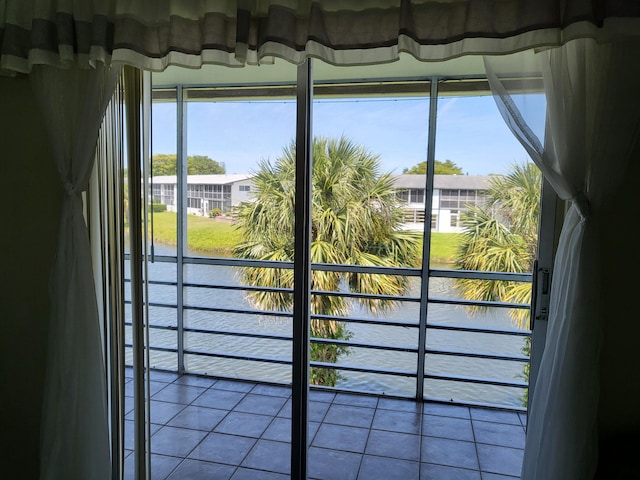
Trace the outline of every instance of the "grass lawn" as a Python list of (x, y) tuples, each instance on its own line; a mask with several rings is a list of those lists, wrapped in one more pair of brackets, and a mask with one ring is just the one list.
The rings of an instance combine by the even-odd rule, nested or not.
[(462, 234), (452, 233), (441, 233), (435, 232), (431, 234), (431, 261), (437, 263), (449, 263), (453, 262), (453, 258), (457, 247), (458, 241)]
[[(230, 221), (191, 215), (187, 215), (188, 240), (188, 249), (203, 253), (230, 256), (233, 247), (243, 239), (241, 233)], [(172, 212), (153, 213), (154, 229), (154, 242), (175, 247), (177, 238), (176, 213)], [(449, 233), (433, 233), (431, 241), (431, 261), (438, 263), (450, 263), (454, 255), (459, 234)]]
[[(228, 221), (215, 218), (202, 217), (193, 215), (187, 215), (187, 240), (189, 249), (203, 253), (230, 255), (232, 247), (242, 240), (242, 235), (233, 224)], [(176, 213), (172, 212), (153, 213), (154, 242), (166, 245), (175, 246), (177, 241)]]

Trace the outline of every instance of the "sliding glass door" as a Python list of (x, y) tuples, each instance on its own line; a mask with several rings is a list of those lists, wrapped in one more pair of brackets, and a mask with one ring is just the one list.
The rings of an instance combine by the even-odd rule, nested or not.
[[(334, 67), (320, 62), (295, 66), (277, 61), (238, 69), (208, 66), (196, 71), (170, 68), (152, 76), (151, 134), (148, 175), (148, 307), (152, 466), (168, 457), (189, 459), (174, 468), (195, 469), (211, 463), (302, 478), (330, 465), (334, 447), (353, 455), (354, 468), (375, 469), (376, 446), (403, 448), (410, 466), (418, 461), (423, 418), (417, 409), (415, 422), (399, 432), (390, 420), (394, 410), (430, 401), (526, 410), (531, 342), (531, 290), (538, 252), (541, 189), (539, 173), (502, 122), (477, 64), (468, 75), (429, 74), (418, 61), (373, 68)], [(522, 94), (541, 97), (534, 89)]]

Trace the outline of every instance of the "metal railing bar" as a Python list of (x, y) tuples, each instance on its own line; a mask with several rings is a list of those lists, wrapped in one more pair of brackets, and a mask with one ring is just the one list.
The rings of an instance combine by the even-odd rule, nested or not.
[(362, 299), (373, 300), (384, 300), (401, 302), (399, 301), (413, 302), (417, 303), (420, 302), (419, 297), (400, 296), (373, 294), (368, 294), (352, 292), (340, 292), (332, 291), (312, 290), (310, 295), (325, 296), (342, 297)]
[(510, 387), (519, 388), (527, 388), (528, 384), (525, 382), (519, 382), (486, 378), (454, 375), (449, 375), (430, 373), (425, 373), (425, 378), (440, 380), (453, 381), (489, 385)]
[[(177, 326), (159, 325), (149, 324), (149, 328), (152, 329), (158, 330), (173, 331), (177, 331)], [(132, 326), (131, 322), (125, 322), (125, 326)]]
[(427, 302), (435, 304), (444, 304), (464, 306), (468, 306), (505, 308), (526, 309), (530, 308), (530, 304), (524, 304), (492, 301), (476, 300), (455, 299), (439, 298), (429, 298)]
[[(343, 340), (335, 340), (316, 337), (312, 337), (310, 341), (317, 344), (338, 345), (346, 347), (350, 347), (410, 353), (418, 353), (418, 347), (363, 343)], [(529, 362), (529, 357), (525, 356), (511, 355), (501, 355), (489, 353), (432, 349), (426, 349), (425, 354), (497, 360), (520, 362)], [(284, 341), (291, 341), (293, 337), (279, 335), (221, 330), (214, 330), (185, 327), (183, 331), (193, 333), (251, 338)], [(177, 326), (157, 325), (150, 324), (149, 328), (154, 330), (171, 331), (177, 331)], [(131, 326), (130, 322), (124, 325)]]
[[(433, 277), (454, 279), (458, 278), (484, 280), (498, 280), (518, 282), (532, 282), (532, 273), (500, 272), (489, 271), (485, 272), (469, 270), (429, 269), (429, 276)], [(189, 257), (185, 256), (183, 260), (185, 264), (194, 264), (239, 267), (249, 267), (289, 269), (293, 268), (293, 262), (254, 260), (236, 258), (212, 257)], [(406, 267), (388, 267), (353, 265), (344, 265), (317, 263), (312, 263), (312, 270), (354, 273), (362, 273), (398, 275), (421, 277), (421, 269)], [(177, 263), (176, 256), (154, 255), (155, 262)], [(125, 254), (125, 259), (129, 261), (129, 254)]]
[[(462, 332), (494, 334), (510, 336), (515, 336), (526, 337), (530, 335), (530, 331), (526, 330), (509, 330), (486, 328), (471, 326), (462, 326), (438, 324), (428, 324), (428, 329)], [(329, 321), (333, 320), (345, 323), (366, 324), (381, 326), (411, 328), (418, 328), (417, 324), (413, 323), (389, 321), (373, 319), (350, 317), (336, 317), (317, 315), (313, 315), (312, 319), (324, 321)], [(184, 307), (197, 311), (205, 311), (217, 313), (236, 313), (240, 314), (272, 316), (282, 318), (290, 318), (292, 314), (284, 312), (273, 312), (269, 313), (257, 310), (235, 310), (211, 307)], [(150, 307), (163, 308), (169, 308), (176, 309), (175, 305), (156, 303), (150, 303)], [(124, 325), (131, 325), (130, 321)], [(125, 305), (131, 302), (125, 301)]]
[[(352, 298), (356, 298), (380, 300), (419, 302), (419, 297), (400, 296), (371, 294), (365, 294), (354, 292), (328, 291), (321, 290), (311, 290), (310, 295), (336, 296)], [(186, 283), (182, 286), (193, 288), (213, 289), (262, 292), (283, 293), (293, 294), (293, 289), (289, 288), (268, 287), (239, 285), (229, 285)], [(158, 282), (158, 284), (164, 285), (164, 282)]]
[(380, 274), (387, 275), (405, 276), (416, 277), (420, 277), (421, 273), (420, 269), (408, 267), (396, 267), (374, 266), (368, 266), (348, 264), (343, 265), (319, 263), (312, 263), (312, 270), (348, 273)]
[[(416, 378), (416, 372), (405, 370), (385, 369), (377, 367), (365, 367), (343, 364), (338, 364), (322, 362), (310, 362), (311, 367), (367, 373), (380, 374)], [(528, 388), (528, 383), (477, 377), (425, 373), (424, 377), (438, 380), (453, 381), (478, 384), (519, 388)], [(291, 365), (291, 360), (280, 359), (271, 357), (261, 357), (220, 352), (209, 352), (197, 350), (185, 349), (183, 354), (230, 359), (287, 365)], [(149, 350), (170, 353), (178, 353), (176, 348), (157, 346), (148, 346)], [(131, 343), (126, 343), (125, 347), (132, 347)]]
[(293, 294), (293, 289), (289, 288), (275, 287), (245, 286), (241, 285), (208, 285), (193, 283), (189, 283), (185, 282), (182, 286), (192, 288), (215, 289), (226, 290), (247, 291), (245, 290), (260, 292), (285, 293)]
[[(511, 336), (520, 336), (525, 337), (530, 335), (530, 330), (509, 330), (494, 328), (487, 328), (465, 325), (456, 325), (434, 324), (428, 323), (426, 329), (444, 330), (477, 333), (497, 334)], [(326, 321), (339, 321), (344, 323), (369, 324), (379, 326), (414, 328), (418, 328), (418, 323), (393, 321), (371, 318), (346, 317), (323, 315), (317, 315), (313, 314), (312, 319)]]
[[(503, 308), (526, 309), (530, 308), (530, 304), (491, 301), (458, 299), (448, 298), (439, 298), (433, 297), (428, 299), (428, 303), (464, 306), (471, 306), (489, 308)], [(420, 297), (367, 294), (353, 292), (342, 292), (318, 290), (312, 290), (311, 295), (340, 297), (371, 300), (402, 302), (409, 302), (420, 303)], [(293, 290), (288, 288), (241, 286), (241, 285), (208, 285), (193, 283), (184, 283), (183, 287), (210, 289), (215, 289), (241, 291), (284, 293), (293, 294)], [(172, 286), (177, 286), (177, 282), (169, 281), (154, 281), (147, 282), (151, 285)]]
[[(373, 344), (330, 339), (318, 338), (314, 337), (310, 339), (312, 343), (350, 347), (373, 349), (387, 351), (391, 351), (411, 353), (418, 353), (418, 347), (402, 346), (379, 344)], [(435, 355), (452, 356), (474, 358), (493, 360), (499, 360), (521, 362), (528, 362), (530, 357), (522, 356), (501, 355), (489, 353), (461, 351), (430, 349), (426, 349), (424, 353)]]
[(310, 339), (311, 343), (330, 345), (335, 345), (360, 348), (373, 349), (387, 351), (392, 351), (410, 353), (418, 353), (418, 347), (404, 346), (399, 346), (380, 344), (373, 344), (357, 342), (353, 342), (346, 340), (329, 339), (317, 337), (313, 337)]
[(267, 363), (273, 363), (285, 365), (291, 365), (291, 359), (282, 359), (270, 357), (260, 357), (249, 355), (243, 355), (220, 352), (209, 352), (189, 349), (185, 349), (184, 354), (221, 358), (241, 360), (252, 361)]
[(151, 280), (151, 281), (147, 281), (147, 284), (150, 285), (169, 286), (177, 287), (177, 282), (175, 281)]
[[(364, 273), (373, 274), (402, 275), (406, 276), (419, 277), (421, 273), (419, 269), (407, 267), (383, 267), (379, 266), (345, 265), (318, 263), (311, 263), (311, 270), (340, 272), (347, 273)], [(214, 265), (218, 266), (241, 267), (264, 268), (293, 269), (293, 262), (281, 261), (254, 260), (237, 258), (221, 258), (199, 257), (184, 257), (184, 264)]]
[[(286, 365), (290, 365), (292, 360), (264, 357), (259, 357), (247, 355), (242, 355), (220, 352), (211, 352), (196, 350), (184, 349), (184, 354), (211, 357), (232, 359), (270, 363), (274, 363)], [(165, 347), (152, 345), (147, 348), (152, 351), (159, 351), (169, 353), (177, 353), (178, 352), (177, 348)], [(125, 343), (125, 347), (131, 348), (133, 346), (129, 343)]]
[[(526, 337), (530, 335), (530, 331), (526, 330), (506, 330), (502, 329), (467, 326), (436, 324), (427, 324), (428, 329), (462, 332), (479, 333)], [(365, 324), (380, 326), (411, 328), (419, 328), (416, 323), (389, 321), (379, 319), (320, 315), (312, 315), (311, 319), (323, 321), (339, 321), (344, 323)], [(224, 308), (208, 307), (186, 306), (185, 308), (196, 311), (203, 311), (217, 313), (235, 313), (239, 314), (271, 316), (281, 318), (291, 318), (291, 313), (285, 312), (253, 310), (229, 309)], [(176, 309), (175, 305), (151, 302), (149, 307)], [(125, 325), (131, 325), (130, 321), (125, 323)], [(130, 301), (125, 301), (125, 304), (130, 304)]]
[(199, 328), (185, 327), (183, 331), (187, 332), (204, 334), (246, 337), (260, 339), (291, 341), (293, 337), (289, 336), (286, 336), (270, 334), (259, 334), (247, 332), (230, 331), (220, 330), (212, 330)]
[[(150, 307), (166, 308), (177, 309), (177, 305), (158, 302), (149, 302), (148, 305)], [(125, 300), (124, 303), (125, 305), (130, 304), (131, 304), (131, 300)]]
[(404, 322), (370, 318), (358, 317), (347, 317), (346, 321), (344, 317), (318, 314), (314, 314), (310, 317), (314, 320), (329, 321), (338, 321), (346, 323), (379, 325), (382, 326), (398, 327), (413, 328), (418, 328), (418, 324), (414, 322)]
[(225, 266), (234, 267), (247, 267), (268, 268), (289, 269), (293, 269), (293, 262), (260, 260), (254, 260), (235, 258), (222, 258), (200, 257), (187, 257), (185, 256), (183, 260), (184, 264), (205, 265)]
[(145, 348), (147, 348), (151, 351), (160, 351), (168, 353), (176, 353), (176, 355), (178, 351), (177, 348), (168, 347), (156, 346), (149, 346)]
[(360, 367), (352, 365), (321, 362), (315, 362), (314, 361), (310, 362), (310, 367), (322, 368), (336, 370), (353, 371), (355, 372), (372, 373), (415, 378), (417, 375), (415, 371), (401, 370), (377, 368)]
[(501, 355), (489, 353), (483, 353), (463, 351), (444, 350), (432, 349), (426, 349), (425, 353), (433, 355), (454, 356), (459, 357), (476, 358), (494, 360), (500, 360), (518, 362), (528, 362), (530, 357), (515, 355)]
[(526, 330), (506, 330), (500, 329), (486, 328), (471, 326), (462, 326), (438, 324), (434, 324), (428, 323), (427, 328), (442, 330), (460, 331), (465, 332), (480, 333), (497, 334), (511, 336), (521, 336), (525, 337), (530, 335), (530, 331)]
[[(377, 367), (366, 367), (343, 364), (338, 364), (322, 362), (310, 362), (311, 367), (367, 373), (409, 377), (415, 378), (417, 376), (416, 372), (405, 370), (388, 369)], [(425, 373), (424, 377), (431, 379), (488, 385), (518, 388), (528, 388), (527, 382), (521, 382), (468, 376)], [(250, 361), (287, 365), (291, 365), (291, 360), (282, 359), (270, 357), (263, 357), (220, 352), (185, 349), (183, 354)], [(152, 345), (147, 348), (153, 351), (159, 351), (169, 353), (178, 353), (176, 348), (157, 346)], [(131, 343), (126, 343), (125, 347), (132, 347)]]
[[(447, 350), (433, 349), (426, 349), (426, 354), (488, 359), (521, 362), (528, 362), (530, 357), (515, 355), (502, 355), (490, 353)], [(317, 337), (312, 337), (311, 342), (319, 344), (333, 344), (348, 347), (364, 348), (391, 351), (414, 353), (419, 352), (417, 347), (402, 346), (379, 344), (375, 344), (328, 339)], [(230, 336), (285, 341), (291, 341), (292, 337), (288, 336), (224, 330), (214, 330), (198, 328), (185, 327), (183, 331), (193, 333)], [(177, 331), (177, 326), (150, 324), (149, 328), (154, 330), (173, 331)], [(132, 326), (131, 322), (125, 322), (125, 326)]]
[[(154, 253), (154, 261), (151, 263), (177, 263), (177, 257), (175, 256), (159, 255)], [(124, 259), (126, 260), (130, 260), (130, 253), (125, 253), (124, 255)]]
[(487, 272), (468, 270), (453, 270), (433, 269), (429, 271), (429, 276), (433, 277), (454, 279), (458, 278), (484, 280), (499, 280), (517, 282), (532, 282), (532, 273), (498, 272)]
[[(390, 375), (408, 377), (417, 377), (415, 371), (387, 369), (370, 367), (364, 367), (342, 364), (337, 364), (322, 362), (310, 362), (311, 367), (358, 372)], [(270, 357), (262, 357), (247, 355), (241, 355), (232, 353), (200, 351), (200, 350), (185, 349), (184, 354), (230, 359), (287, 365), (291, 365), (291, 359), (282, 359)], [(177, 353), (177, 349), (168, 347), (154, 346), (148, 346), (149, 350), (171, 353)], [(131, 344), (125, 344), (126, 347), (131, 347)]]
[(237, 309), (233, 309), (213, 307), (205, 307), (185, 305), (183, 308), (186, 310), (201, 311), (215, 312), (226, 313), (232, 313), (254, 315), (260, 315), (278, 317), (292, 317), (292, 313), (288, 312), (275, 311), (255, 310)]

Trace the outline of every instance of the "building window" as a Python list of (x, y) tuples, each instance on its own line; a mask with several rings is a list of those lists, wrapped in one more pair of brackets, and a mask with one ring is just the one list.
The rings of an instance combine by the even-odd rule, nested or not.
[(482, 203), (487, 195), (482, 191), (468, 190), (442, 189), (441, 193), (440, 202), (440, 208), (447, 209), (453, 209), (460, 210), (467, 209), (471, 206), (477, 205)]
[(440, 208), (446, 209), (453, 208), (459, 208), (459, 191), (451, 189), (444, 189), (441, 191), (440, 202)]
[(163, 203), (167, 205), (174, 205), (175, 203), (174, 189), (174, 185), (170, 184), (164, 184), (163, 187), (162, 203)]
[(404, 203), (409, 203), (409, 191), (405, 189), (401, 189), (396, 191), (396, 195), (398, 199), (399, 199)]
[(425, 194), (425, 190), (423, 189), (411, 189), (411, 203), (418, 203), (423, 204), (424, 202)]
[(459, 211), (457, 210), (452, 210), (450, 213), (450, 226), (453, 227), (458, 227), (459, 225)]
[(186, 200), (188, 200), (188, 208), (195, 208), (199, 209), (201, 208), (201, 204), (202, 200), (203, 199), (199, 198), (190, 197)]
[(250, 186), (248, 185), (240, 185), (239, 187), (239, 191), (244, 192), (249, 192), (250, 190)]
[(204, 185), (196, 184), (189, 184), (187, 187), (188, 196), (197, 196), (202, 197), (202, 195), (204, 191), (205, 190)]

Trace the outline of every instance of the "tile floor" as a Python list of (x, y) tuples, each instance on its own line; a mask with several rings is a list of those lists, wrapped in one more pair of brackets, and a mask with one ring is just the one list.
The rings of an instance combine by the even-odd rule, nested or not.
[[(308, 479), (406, 480), (417, 479), (442, 480), (503, 480), (519, 478), (524, 446), (526, 417), (518, 412), (439, 404), (352, 394), (310, 391)], [(289, 479), (291, 411), (290, 388), (161, 372), (153, 372), (151, 379), (151, 421), (152, 479), (281, 480)], [(133, 390), (130, 376), (126, 384), (125, 456), (125, 479), (133, 478)]]

